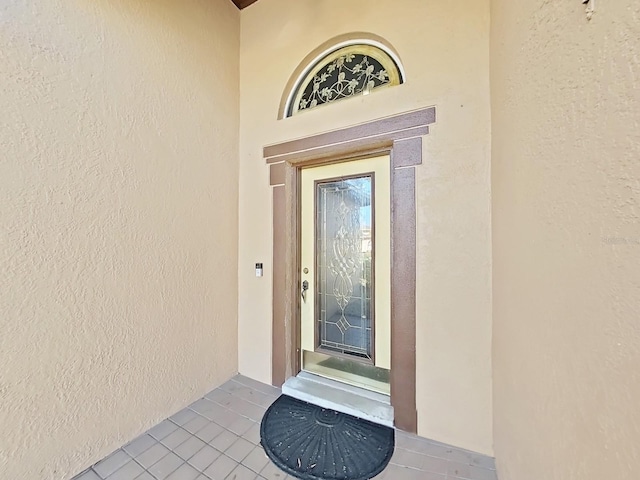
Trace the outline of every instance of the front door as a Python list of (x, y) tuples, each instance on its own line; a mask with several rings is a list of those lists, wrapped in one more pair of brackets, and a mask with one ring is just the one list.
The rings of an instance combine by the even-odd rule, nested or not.
[(301, 358), (303, 370), (377, 392), (389, 394), (391, 361), (390, 342), (391, 323), (390, 314), (390, 158), (386, 155), (377, 157), (303, 169), (301, 177), (301, 267), (300, 276), (302, 288), (301, 315)]

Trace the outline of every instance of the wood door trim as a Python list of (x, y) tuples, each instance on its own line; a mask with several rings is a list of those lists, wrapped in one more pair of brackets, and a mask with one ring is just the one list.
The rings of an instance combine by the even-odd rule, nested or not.
[[(270, 163), (280, 161), (277, 157), (297, 152), (325, 147), (330, 145), (343, 144), (362, 139), (371, 138), (393, 140), (397, 139), (399, 134), (405, 130), (418, 129), (435, 123), (436, 117), (435, 107), (430, 107), (389, 117), (374, 121), (295, 140), (263, 147), (263, 157)], [(416, 132), (415, 137), (422, 134)]]
[[(281, 385), (285, 382), (286, 360), (286, 335), (284, 322), (274, 322), (272, 333), (272, 383)], [(286, 252), (284, 248), (273, 248), (273, 298), (282, 298), (286, 297), (285, 275), (286, 271)], [(284, 246), (286, 239), (285, 233), (286, 229), (284, 214), (273, 215), (273, 238), (274, 246)], [(274, 212), (282, 212), (286, 210), (285, 185), (277, 185), (272, 191)], [(273, 302), (272, 309), (273, 318), (285, 318), (285, 302), (279, 302)]]
[(435, 107), (428, 108), (322, 134), (266, 147), (263, 153), (267, 164), (278, 164), (270, 182), (273, 187), (273, 295), (272, 316), (272, 383), (277, 386), (300, 371), (300, 226), (300, 172), (303, 167), (321, 165), (386, 153), (390, 154), (392, 208), (391, 217), (392, 226), (391, 305), (392, 328), (391, 337), (391, 402), (395, 410), (395, 426), (403, 430), (416, 433), (417, 429), (416, 386), (416, 221), (415, 166), (422, 163), (422, 136), (428, 133), (428, 125), (435, 122)]

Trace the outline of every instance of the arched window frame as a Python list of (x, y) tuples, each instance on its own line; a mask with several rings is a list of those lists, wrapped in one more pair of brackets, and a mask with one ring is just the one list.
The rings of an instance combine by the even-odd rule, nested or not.
[(397, 52), (383, 38), (370, 34), (351, 34), (338, 37), (327, 42), (309, 54), (296, 70), (290, 79), (284, 93), (278, 118), (290, 117), (303, 110), (298, 108), (300, 99), (306, 87), (316, 74), (334, 60), (347, 52), (354, 52), (365, 53), (381, 63), (388, 72), (390, 79), (390, 83), (374, 88), (376, 90), (405, 83), (405, 73), (403, 65)]

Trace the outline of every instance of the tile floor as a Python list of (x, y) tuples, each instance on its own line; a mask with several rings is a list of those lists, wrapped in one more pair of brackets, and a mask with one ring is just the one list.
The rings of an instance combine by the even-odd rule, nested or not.
[[(72, 479), (78, 480), (281, 480), (293, 478), (278, 469), (266, 456), (260, 445), (259, 424), (266, 409), (280, 394), (280, 390), (242, 376), (236, 376), (225, 384), (153, 428)], [(493, 459), (398, 431), (396, 435), (396, 447), (394, 456), (386, 469), (375, 480), (497, 480)]]

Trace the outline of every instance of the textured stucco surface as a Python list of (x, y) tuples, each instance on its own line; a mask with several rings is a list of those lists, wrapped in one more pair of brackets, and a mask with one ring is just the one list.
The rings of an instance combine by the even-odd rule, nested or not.
[[(489, 90), (489, 1), (468, 2), (372, 0), (261, 0), (241, 12), (241, 100), (239, 270), (239, 365), (241, 373), (268, 383), (271, 378), (271, 284), (272, 232), (270, 175), (262, 157), (263, 146), (436, 104), (439, 121), (424, 142), (424, 164), (417, 169), (418, 230), (417, 382), (419, 434), (483, 453), (492, 453), (491, 378), (490, 113)], [(359, 98), (346, 100), (283, 120), (276, 120), (283, 90), (299, 63), (314, 49), (332, 37), (352, 32), (369, 32), (383, 37), (394, 46), (406, 67), (407, 83)], [(265, 262), (265, 277), (256, 278), (252, 266), (257, 262)]]
[(145, 1), (15, 0), (0, 4), (0, 453), (0, 478), (15, 480), (64, 480), (75, 474), (231, 376), (237, 369), (237, 241), (239, 13), (227, 0)]
[(597, 1), (593, 21), (587, 22), (581, 1), (492, 0), (491, 79), (493, 130), (492, 181), (493, 203), (494, 312), (494, 425), (496, 457), (501, 480), (636, 480), (640, 464), (640, 12), (637, 0)]

